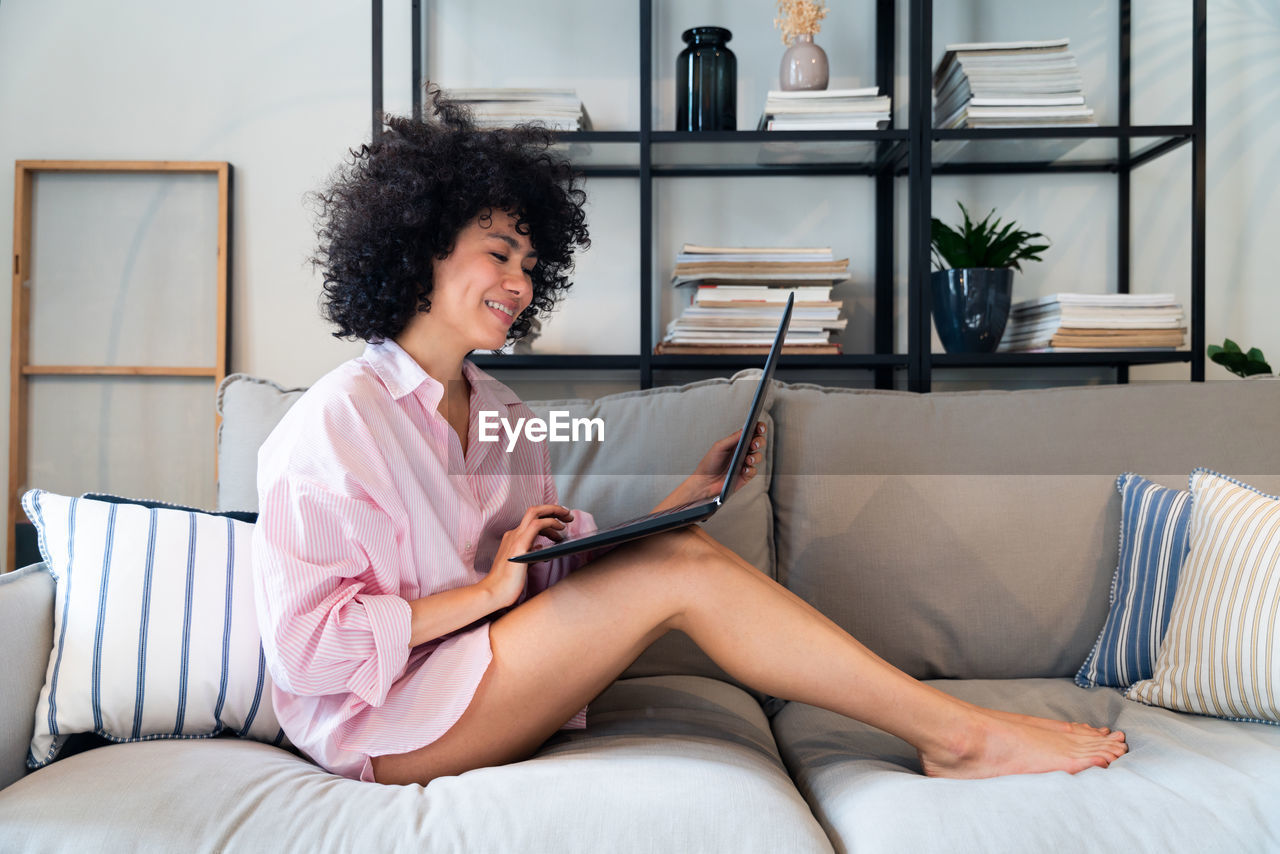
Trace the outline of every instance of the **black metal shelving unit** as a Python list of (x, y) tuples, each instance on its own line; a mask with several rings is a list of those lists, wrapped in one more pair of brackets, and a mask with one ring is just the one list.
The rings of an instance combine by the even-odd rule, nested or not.
[[(910, 0), (909, 47), (911, 166), (908, 170), (910, 254), (908, 261), (910, 389), (929, 392), (935, 368), (1114, 367), (1117, 382), (1128, 382), (1129, 366), (1189, 362), (1192, 381), (1204, 381), (1205, 355), (1205, 187), (1207, 0), (1192, 0), (1192, 124), (1135, 126), (1131, 121), (1131, 0), (1119, 0), (1117, 23), (1119, 39), (1118, 121), (1115, 126), (1088, 128), (968, 129), (944, 130), (932, 128), (932, 0)], [(950, 174), (987, 175), (1086, 172), (1115, 174), (1117, 182), (1117, 292), (1128, 293), (1131, 287), (1131, 236), (1130, 183), (1133, 170), (1189, 143), (1192, 147), (1190, 351), (1109, 351), (1094, 353), (1030, 353), (946, 354), (929, 352), (931, 317), (928, 262), (932, 176)], [(939, 152), (962, 147), (957, 158), (935, 162)]]
[[(875, 264), (873, 352), (830, 356), (789, 356), (782, 367), (813, 371), (868, 372), (877, 388), (895, 387), (895, 374), (905, 370), (907, 389), (928, 392), (935, 369), (1093, 367), (1114, 368), (1116, 382), (1127, 382), (1130, 365), (1189, 363), (1191, 380), (1204, 379), (1206, 0), (1193, 0), (1192, 124), (1139, 126), (1130, 123), (1130, 0), (1119, 0), (1119, 123), (1109, 127), (943, 130), (932, 128), (932, 0), (908, 0), (908, 126), (877, 131), (727, 132), (686, 133), (653, 127), (653, 0), (638, 0), (640, 128), (634, 131), (560, 133), (565, 152), (585, 176), (637, 179), (640, 223), (637, 301), (641, 353), (613, 355), (524, 355), (476, 356), (476, 362), (487, 369), (635, 371), (640, 388), (652, 387), (662, 371), (687, 370), (725, 372), (758, 365), (762, 359), (745, 356), (678, 356), (654, 354), (654, 183), (684, 177), (834, 176), (867, 178), (875, 181)], [(1186, 144), (1193, 146), (1190, 351), (1108, 351), (1096, 353), (1036, 353), (950, 354), (930, 352), (929, 235), (933, 175), (1108, 173), (1116, 175), (1118, 212), (1117, 291), (1130, 291), (1130, 175), (1136, 169)], [(894, 181), (908, 181), (907, 336), (905, 351), (899, 351), (894, 332), (895, 208)], [(876, 43), (876, 83), (885, 93), (895, 91), (896, 0), (874, 0)], [(372, 0), (373, 48), (373, 127), (376, 135), (382, 106), (382, 0)], [(420, 114), (423, 71), (422, 0), (413, 0), (410, 25), (413, 36), (413, 110)], [(785, 150), (784, 162), (769, 162), (764, 152)]]

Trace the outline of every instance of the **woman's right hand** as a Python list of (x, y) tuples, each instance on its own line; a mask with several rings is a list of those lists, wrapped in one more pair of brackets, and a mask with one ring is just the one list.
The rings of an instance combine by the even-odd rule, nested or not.
[(514, 604), (523, 592), (526, 582), (528, 564), (509, 561), (509, 557), (526, 553), (532, 550), (534, 540), (541, 535), (557, 543), (562, 537), (561, 532), (573, 518), (568, 508), (558, 505), (545, 504), (530, 507), (517, 527), (504, 533), (490, 571), (482, 582), (495, 598), (495, 610)]

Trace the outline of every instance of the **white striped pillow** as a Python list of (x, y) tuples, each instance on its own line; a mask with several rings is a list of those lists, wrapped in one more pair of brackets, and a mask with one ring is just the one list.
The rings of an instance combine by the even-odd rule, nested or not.
[(1206, 469), (1196, 469), (1191, 476), (1192, 510), (1189, 552), (1183, 566), (1168, 625), (1152, 678), (1135, 683), (1126, 694), (1129, 698), (1176, 710), (1245, 721), (1280, 723), (1280, 499)]
[(271, 702), (271, 683), (262, 654), (251, 580), (252, 525), (211, 514), (63, 496), (35, 489), (23, 496), (23, 506), (38, 530), (41, 551), (56, 583), (54, 645), (39, 700), (28, 765), (36, 769), (54, 760), (70, 735), (89, 731), (116, 742), (215, 736), (224, 731), (277, 744), (285, 741)]

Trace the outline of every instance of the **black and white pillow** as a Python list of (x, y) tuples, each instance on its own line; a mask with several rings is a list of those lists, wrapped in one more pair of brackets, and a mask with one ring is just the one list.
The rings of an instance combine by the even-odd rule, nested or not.
[(251, 572), (252, 525), (229, 517), (178, 508), (59, 495), (36, 489), (23, 496), (23, 506), (38, 530), (41, 552), (56, 583), (54, 643), (38, 705), (28, 765), (36, 769), (54, 760), (70, 735), (89, 731), (116, 742), (215, 736), (225, 731), (274, 744), (285, 740), (272, 706), (270, 677), (265, 666), (254, 606)]

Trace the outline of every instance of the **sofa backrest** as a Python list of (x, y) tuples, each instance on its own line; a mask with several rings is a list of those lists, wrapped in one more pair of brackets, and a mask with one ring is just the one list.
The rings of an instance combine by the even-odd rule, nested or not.
[[(992, 678), (1071, 675), (1086, 656), (1106, 615), (1120, 529), (1116, 475), (1133, 470), (1168, 486), (1185, 487), (1191, 468), (1208, 466), (1274, 493), (1280, 491), (1280, 455), (1273, 450), (1280, 417), (1280, 381), (1226, 381), (926, 394), (779, 384), (775, 390), (766, 471), (707, 526), (710, 532), (813, 604), (881, 655), (917, 677)], [(588, 400), (530, 401), (543, 418), (553, 409), (606, 421), (605, 444), (549, 444), (562, 502), (592, 511), (603, 524), (651, 505), (688, 473), (709, 441), (735, 429), (755, 381), (752, 375)], [(301, 391), (234, 374), (220, 392), (219, 508), (255, 509), (256, 449)], [(682, 636), (664, 638), (628, 675), (719, 672)]]
[(919, 395), (793, 385), (781, 387), (772, 405), (777, 428), (772, 486), (779, 580), (888, 660), (918, 677), (990, 678), (1071, 676), (1084, 660), (1105, 618), (1117, 554), (1120, 504), (1114, 481), (1121, 472), (1136, 471), (1166, 485), (1186, 488), (1189, 472), (1205, 465), (1274, 493), (1280, 489), (1280, 381), (1229, 381)]

